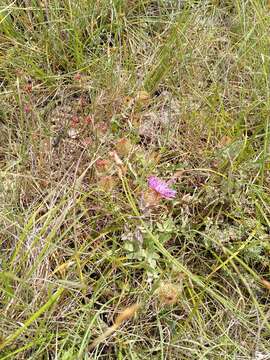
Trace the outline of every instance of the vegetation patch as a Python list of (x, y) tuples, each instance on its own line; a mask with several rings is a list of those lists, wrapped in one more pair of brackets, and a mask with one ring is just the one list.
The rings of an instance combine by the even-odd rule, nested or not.
[(243, 0), (231, 1), (156, 0), (48, 1), (33, 0), (6, 2), (0, 6), (0, 89), (0, 178), (0, 290), (1, 328), (0, 359), (244, 359), (269, 360), (270, 243), (269, 118), (270, 101), (269, 78), (270, 69), (269, 46), (270, 7), (268, 1)]

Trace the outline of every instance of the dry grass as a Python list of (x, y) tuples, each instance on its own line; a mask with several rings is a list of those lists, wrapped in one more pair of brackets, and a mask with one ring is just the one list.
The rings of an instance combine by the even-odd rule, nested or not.
[[(1, 359), (245, 359), (270, 360), (269, 283), (269, 150), (269, 4), (265, 1), (147, 1), (35, 1), (13, 1), (0, 7), (1, 51), (0, 163), (1, 167), (0, 201), (1, 251), (0, 259)], [(174, 200), (162, 200), (148, 191), (147, 178), (153, 174), (168, 180), (173, 178), (177, 196)]]

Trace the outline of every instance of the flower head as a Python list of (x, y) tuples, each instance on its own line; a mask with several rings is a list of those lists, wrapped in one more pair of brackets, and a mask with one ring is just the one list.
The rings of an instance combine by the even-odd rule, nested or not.
[(176, 194), (176, 190), (174, 190), (170, 188), (168, 183), (154, 176), (152, 176), (148, 178), (148, 184), (150, 188), (156, 192), (162, 197), (167, 199), (171, 199), (175, 198)]
[(161, 304), (166, 305), (172, 305), (176, 303), (181, 292), (181, 288), (179, 288), (175, 285), (169, 282), (164, 283), (162, 282), (157, 290), (158, 296), (161, 303)]

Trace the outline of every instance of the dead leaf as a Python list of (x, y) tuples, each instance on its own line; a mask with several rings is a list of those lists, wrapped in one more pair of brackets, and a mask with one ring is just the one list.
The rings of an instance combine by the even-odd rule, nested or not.
[(261, 281), (262, 284), (269, 290), (270, 290), (270, 282), (267, 280), (262, 278)]
[(113, 325), (110, 327), (102, 334), (96, 339), (94, 340), (90, 346), (90, 350), (94, 348), (99, 344), (104, 341), (104, 340), (118, 329), (124, 321), (126, 321), (130, 319), (135, 315), (138, 310), (140, 306), (139, 304), (135, 304), (128, 307), (121, 312), (117, 317)]

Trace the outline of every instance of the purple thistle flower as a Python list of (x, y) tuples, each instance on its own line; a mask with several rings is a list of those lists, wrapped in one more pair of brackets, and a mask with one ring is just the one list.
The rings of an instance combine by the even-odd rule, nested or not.
[(148, 179), (148, 184), (151, 189), (155, 191), (162, 197), (167, 199), (171, 199), (175, 198), (176, 194), (176, 190), (174, 190), (170, 188), (168, 183), (154, 176), (150, 176)]

